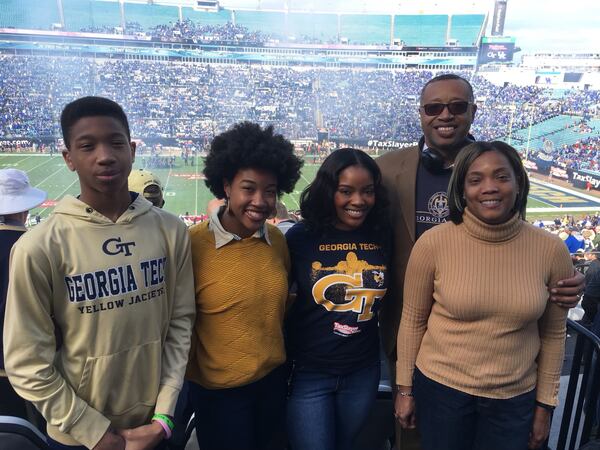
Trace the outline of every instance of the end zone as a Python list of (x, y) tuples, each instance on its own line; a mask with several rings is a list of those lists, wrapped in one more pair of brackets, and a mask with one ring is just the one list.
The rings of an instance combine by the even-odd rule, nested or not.
[(585, 194), (572, 189), (567, 188), (546, 182), (534, 178), (530, 178), (531, 187), (529, 195), (529, 198), (548, 205), (547, 207), (541, 207), (527, 208), (527, 211), (537, 213), (542, 212), (557, 212), (586, 211), (593, 212), (600, 211), (600, 198)]

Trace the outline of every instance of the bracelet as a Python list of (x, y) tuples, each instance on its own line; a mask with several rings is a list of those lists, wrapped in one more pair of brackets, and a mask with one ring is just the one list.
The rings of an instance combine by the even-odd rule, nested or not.
[(556, 407), (542, 403), (536, 400), (535, 405), (547, 411), (552, 412), (556, 409), (554, 408)]
[(168, 425), (161, 419), (157, 418), (153, 418), (152, 421), (153, 422), (160, 424), (163, 429), (165, 433), (165, 439), (170, 439), (172, 435), (172, 432)]
[(162, 420), (168, 427), (171, 431), (174, 429), (175, 425), (171, 417), (168, 416), (163, 414), (154, 414), (152, 418), (152, 420)]
[(397, 394), (398, 395), (402, 397), (414, 397), (413, 392), (410, 392), (398, 391)]

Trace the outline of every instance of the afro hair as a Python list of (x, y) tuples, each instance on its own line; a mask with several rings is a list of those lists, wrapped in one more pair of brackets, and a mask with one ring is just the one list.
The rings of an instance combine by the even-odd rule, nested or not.
[(213, 139), (208, 155), (205, 159), (205, 165), (203, 173), (206, 178), (205, 184), (217, 198), (226, 198), (223, 184), (224, 180), (232, 182), (238, 171), (242, 169), (259, 169), (267, 171), (275, 175), (277, 179), (277, 194), (290, 193), (300, 177), (300, 170), (304, 162), (294, 154), (293, 144), (279, 134), (274, 133), (272, 125), (263, 129), (257, 124), (246, 121), (236, 124), (228, 130), (218, 135)]

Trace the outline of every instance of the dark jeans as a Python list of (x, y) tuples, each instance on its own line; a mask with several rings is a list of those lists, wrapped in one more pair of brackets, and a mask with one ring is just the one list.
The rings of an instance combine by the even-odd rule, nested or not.
[(46, 423), (39, 412), (35, 408), (33, 404), (21, 398), (14, 390), (7, 377), (0, 376), (0, 415), (4, 415), (18, 417), (28, 421), (42, 432), (45, 432)]
[(193, 407), (189, 398), (190, 382), (188, 381), (184, 381), (176, 405), (173, 420), (175, 426), (172, 432), (172, 436), (168, 443), (167, 449), (172, 450), (184, 450), (187, 443), (186, 440), (186, 431), (191, 418), (194, 413)]
[(28, 414), (26, 401), (19, 397), (12, 387), (7, 377), (0, 376), (0, 415), (14, 416), (25, 419), (28, 419)]
[(584, 316), (582, 320), (583, 323), (591, 324), (594, 320), (597, 314), (598, 306), (600, 303), (600, 297), (586, 294), (583, 298), (581, 305), (584, 312)]
[(70, 446), (59, 443), (55, 441), (49, 437), (47, 437), (47, 442), (49, 446), (50, 449), (55, 450), (87, 450), (87, 447), (83, 446)]
[[(73, 446), (65, 445), (55, 441), (47, 435), (46, 438), (48, 445), (51, 450), (88, 450), (88, 448), (84, 446)], [(167, 448), (164, 440), (162, 443), (159, 443), (155, 450), (164, 450)]]
[(535, 390), (509, 399), (494, 399), (470, 395), (431, 380), (416, 369), (413, 388), (416, 404), (416, 419), (424, 450), (527, 450), (535, 405)]
[(287, 406), (287, 432), (293, 450), (344, 450), (351, 449), (354, 440), (365, 422), (376, 399), (380, 375), (380, 364), (378, 363), (346, 375), (333, 375), (317, 372), (295, 370), (292, 376), (290, 393)]
[(281, 366), (256, 382), (240, 387), (225, 389), (207, 389), (190, 381), (190, 397), (195, 413), (196, 430), (199, 446), (203, 450), (268, 450), (284, 427), (285, 400), (287, 388), (287, 373), (286, 366)]

